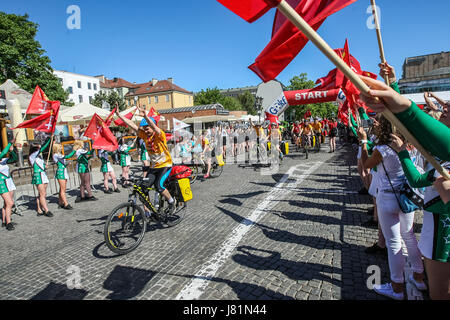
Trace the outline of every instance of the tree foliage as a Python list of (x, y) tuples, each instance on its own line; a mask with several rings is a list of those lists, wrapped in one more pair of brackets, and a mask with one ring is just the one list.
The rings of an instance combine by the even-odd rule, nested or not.
[(247, 113), (251, 115), (255, 115), (257, 114), (257, 110), (255, 108), (255, 96), (248, 90), (243, 93), (239, 95), (238, 94), (238, 99), (242, 106), (245, 111), (247, 111)]
[(126, 105), (125, 102), (116, 91), (112, 91), (111, 93), (107, 94), (103, 91), (101, 91), (95, 95), (91, 103), (93, 105), (100, 108), (103, 106), (103, 101), (107, 102), (110, 106), (112, 111), (112, 109), (116, 106), (117, 103), (119, 106), (119, 111), (122, 111), (126, 109)]
[(35, 39), (38, 29), (38, 25), (28, 20), (28, 15), (23, 15), (7, 14), (0, 11), (0, 83), (5, 82), (8, 78), (12, 80), (23, 89), (31, 93), (33, 93), (37, 84), (42, 88), (50, 100), (59, 101), (63, 104), (68, 105), (67, 101), (69, 94), (63, 88), (59, 80), (54, 74), (50, 65), (51, 61), (42, 48), (39, 42)]
[(223, 95), (217, 87), (213, 88), (207, 88), (206, 90), (202, 90), (194, 96), (194, 105), (204, 105), (220, 103), (226, 110), (234, 111), (239, 110), (245, 110), (242, 105), (240, 101), (236, 98)]
[[(305, 113), (309, 110), (311, 111), (312, 117), (328, 118), (335, 117), (337, 113), (337, 106), (330, 102), (325, 102), (327, 103), (310, 104), (298, 106), (291, 106), (284, 112), (294, 121), (299, 121), (304, 119)], [(289, 91), (310, 89), (315, 87), (315, 82), (308, 79), (306, 73), (301, 73), (301, 74), (290, 79), (290, 85), (285, 88)]]

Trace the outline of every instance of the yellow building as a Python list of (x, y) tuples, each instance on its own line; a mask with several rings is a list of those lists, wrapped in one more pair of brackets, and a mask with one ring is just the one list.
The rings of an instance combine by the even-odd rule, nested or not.
[(174, 84), (172, 77), (167, 80), (161, 80), (159, 81), (155, 79), (147, 83), (139, 84), (135, 84), (125, 96), (125, 100), (127, 107), (135, 106), (137, 101), (137, 105), (144, 106), (148, 111), (152, 107), (156, 110), (161, 110), (172, 109), (182, 107), (190, 107), (194, 105), (194, 97), (193, 92), (190, 92)]

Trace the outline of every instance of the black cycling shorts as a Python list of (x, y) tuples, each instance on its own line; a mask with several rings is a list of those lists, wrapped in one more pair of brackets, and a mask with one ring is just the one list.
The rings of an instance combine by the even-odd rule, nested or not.
[(172, 169), (172, 167), (156, 168), (145, 167), (144, 171), (148, 172), (148, 173), (146, 177), (148, 179), (146, 183), (150, 188), (153, 184), (158, 193), (162, 193), (166, 188), (164, 186), (165, 183), (169, 177)]

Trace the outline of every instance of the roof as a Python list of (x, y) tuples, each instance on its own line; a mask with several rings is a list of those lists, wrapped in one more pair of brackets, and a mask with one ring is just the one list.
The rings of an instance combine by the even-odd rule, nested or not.
[(209, 105), (201, 105), (190, 107), (185, 107), (169, 109), (157, 110), (158, 113), (163, 114), (167, 114), (185, 112), (199, 111), (206, 110), (217, 110), (217, 114), (228, 115), (229, 111), (224, 109), (224, 107), (220, 104), (211, 104)]
[(131, 91), (126, 94), (126, 97), (134, 96), (139, 95), (146, 95), (164, 92), (168, 92), (175, 91), (189, 94), (193, 94), (192, 93), (178, 86), (167, 80), (159, 80), (154, 86), (151, 81), (146, 83), (134, 85), (135, 90)]
[(100, 87), (113, 89), (114, 88), (121, 88), (125, 87), (128, 88), (132, 88), (136, 87), (136, 84), (131, 83), (121, 78), (107, 79), (105, 77), (105, 82), (100, 81)]

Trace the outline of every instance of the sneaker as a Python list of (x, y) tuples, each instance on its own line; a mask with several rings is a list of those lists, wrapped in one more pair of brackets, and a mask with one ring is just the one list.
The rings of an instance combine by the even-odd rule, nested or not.
[(85, 200), (92, 201), (97, 201), (98, 199), (94, 196), (90, 196), (92, 197), (89, 197)]
[(104, 193), (107, 194), (111, 194), (114, 192), (112, 190), (108, 189), (109, 190), (104, 190)]
[(169, 204), (169, 205), (165, 212), (167, 216), (173, 215), (174, 214), (176, 209), (175, 202), (175, 201), (171, 204)]
[(385, 283), (387, 284), (376, 285), (375, 284), (373, 288), (376, 293), (377, 293), (395, 300), (404, 300), (404, 294), (403, 292), (399, 293), (394, 292), (393, 288), (391, 283)]
[(6, 226), (6, 230), (11, 231), (15, 229), (14, 224), (12, 223), (8, 223)]
[(209, 178), (211, 176), (209, 175), (205, 175), (204, 178), (205, 179)]
[(417, 289), (421, 291), (425, 291), (428, 290), (427, 286), (423, 281), (421, 282), (416, 281), (414, 278), (412, 272), (409, 276), (409, 280), (415, 285)]
[(73, 210), (73, 208), (69, 203), (67, 206), (61, 207), (62, 209), (67, 210)]
[(75, 203), (79, 203), (85, 201), (85, 198), (77, 197), (75, 201)]
[(116, 193), (121, 193), (121, 191), (117, 188), (113, 191)]
[(53, 217), (53, 214), (49, 211), (42, 214), (45, 216), (48, 217)]

